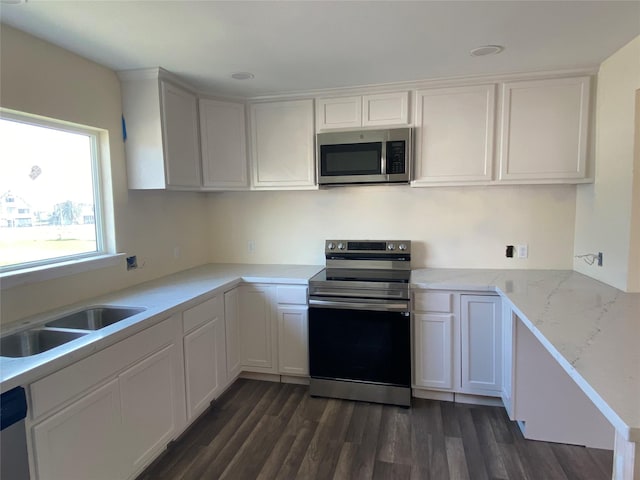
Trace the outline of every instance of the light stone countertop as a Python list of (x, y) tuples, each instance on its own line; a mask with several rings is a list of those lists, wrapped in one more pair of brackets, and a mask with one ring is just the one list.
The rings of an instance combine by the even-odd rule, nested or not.
[(215, 295), (229, 290), (244, 281), (254, 283), (308, 284), (309, 279), (325, 267), (320, 265), (211, 264), (184, 271), (109, 294), (24, 319), (3, 327), (3, 336), (31, 325), (37, 325), (92, 305), (133, 306), (146, 307), (145, 311), (43, 353), (28, 357), (18, 358), (0, 357), (0, 391), (4, 392), (20, 385), (24, 386), (112, 345), (167, 318), (173, 314), (190, 308)]
[(625, 293), (574, 271), (531, 270), (420, 269), (412, 271), (411, 288), (496, 292), (511, 303), (517, 315), (627, 441), (640, 442), (640, 293)]
[[(521, 270), (420, 269), (412, 271), (411, 288), (496, 292), (509, 300), (519, 317), (622, 435), (630, 441), (640, 441), (640, 323), (640, 294), (628, 294), (573, 271)], [(324, 267), (319, 265), (280, 265), (212, 264), (188, 270), (60, 309), (44, 313), (3, 327), (3, 334), (64, 315), (89, 305), (146, 306), (144, 312), (39, 355), (14, 359), (0, 357), (0, 386), (2, 393), (16, 386), (28, 384), (124, 339), (165, 319), (175, 313), (190, 308), (215, 295), (230, 290), (241, 282), (303, 284)]]

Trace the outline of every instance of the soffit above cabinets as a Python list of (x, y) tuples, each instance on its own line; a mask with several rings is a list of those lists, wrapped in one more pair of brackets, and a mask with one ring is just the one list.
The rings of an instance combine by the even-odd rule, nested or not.
[[(60, 46), (118, 71), (161, 66), (178, 75), (200, 92), (230, 96), (250, 97), (354, 86), (425, 80), (448, 77), (596, 67), (606, 58), (640, 33), (640, 3), (613, 1), (554, 1), (494, 2), (490, 1), (430, 2), (273, 2), (182, 1), (178, 2), (30, 1), (15, 5), (2, 4), (2, 22)], [(470, 50), (489, 43), (506, 47), (498, 56), (471, 57)], [(255, 78), (235, 81), (230, 75), (237, 72), (251, 72)]]

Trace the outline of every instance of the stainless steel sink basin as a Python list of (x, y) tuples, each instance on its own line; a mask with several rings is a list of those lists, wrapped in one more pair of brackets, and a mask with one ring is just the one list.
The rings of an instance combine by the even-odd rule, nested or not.
[(68, 315), (46, 323), (45, 326), (50, 327), (89, 330), (97, 330), (113, 324), (139, 313), (145, 310), (145, 308), (127, 307), (93, 307)]
[(26, 357), (44, 352), (88, 334), (90, 332), (63, 331), (37, 328), (12, 334), (0, 339), (0, 356), (9, 357)]

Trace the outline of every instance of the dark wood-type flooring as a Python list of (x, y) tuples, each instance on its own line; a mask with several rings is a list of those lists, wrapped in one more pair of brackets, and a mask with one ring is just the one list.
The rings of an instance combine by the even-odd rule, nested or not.
[(509, 420), (503, 408), (466, 405), (413, 398), (411, 409), (367, 403), (310, 397), (306, 386), (240, 379), (234, 383), (188, 431), (168, 448), (166, 452), (139, 476), (137, 480), (208, 479), (419, 479), (444, 480), (521, 479), (542, 480), (565, 479), (611, 479), (612, 451), (525, 440), (516, 424)]

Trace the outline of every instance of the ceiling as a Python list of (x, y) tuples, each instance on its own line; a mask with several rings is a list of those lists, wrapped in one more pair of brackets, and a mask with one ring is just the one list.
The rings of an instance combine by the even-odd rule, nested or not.
[[(29, 0), (25, 3), (9, 4), (10, 0), (0, 0), (0, 21), (117, 70), (162, 66), (204, 92), (245, 96), (428, 79), (453, 76), (594, 67), (640, 33), (640, 2), (596, 1), (229, 1), (86, 1)], [(488, 44), (505, 46), (502, 54), (475, 58), (469, 54), (470, 49)], [(247, 71), (256, 75), (252, 80), (233, 80), (231, 73)]]

